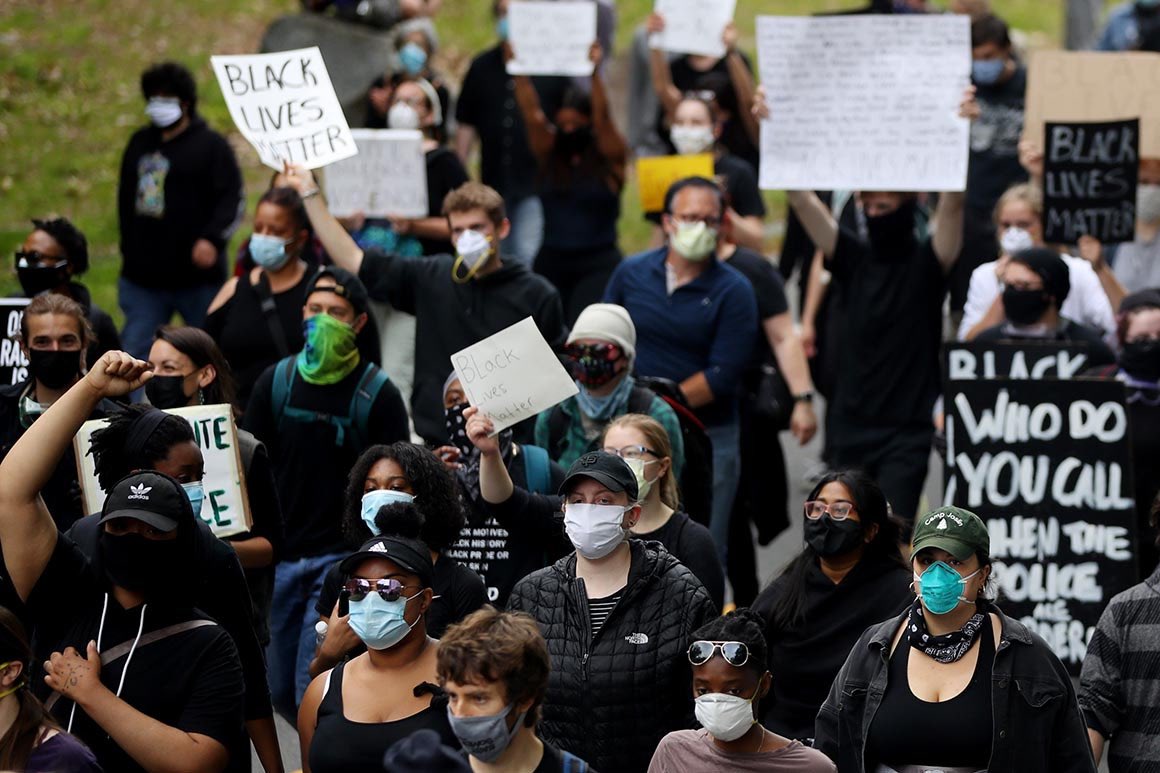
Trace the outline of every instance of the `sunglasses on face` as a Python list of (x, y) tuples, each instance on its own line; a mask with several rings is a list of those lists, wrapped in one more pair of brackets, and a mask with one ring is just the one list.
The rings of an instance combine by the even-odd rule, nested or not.
[(750, 652), (746, 644), (742, 642), (732, 641), (711, 641), (699, 640), (693, 642), (688, 649), (688, 658), (690, 663), (695, 666), (699, 666), (709, 661), (718, 649), (726, 662), (735, 667), (743, 667), (748, 661)]
[(359, 602), (365, 599), (371, 592), (377, 592), (384, 601), (393, 602), (401, 598), (403, 589), (411, 586), (405, 586), (399, 580), (391, 578), (377, 580), (357, 579), (350, 579), (343, 585), (343, 590), (350, 601)]
[(61, 258), (56, 256), (46, 255), (37, 251), (30, 251), (16, 250), (15, 255), (17, 268), (62, 268), (66, 267), (68, 263), (67, 259)]
[(563, 350), (566, 357), (577, 362), (587, 360), (612, 362), (618, 360), (623, 354), (617, 345), (608, 343), (590, 344), (578, 344), (574, 343), (566, 346)]

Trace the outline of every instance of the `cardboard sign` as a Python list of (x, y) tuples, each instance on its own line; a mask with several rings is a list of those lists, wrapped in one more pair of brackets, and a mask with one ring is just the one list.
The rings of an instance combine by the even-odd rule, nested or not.
[(1132, 120), (1098, 123), (1047, 123), (1043, 191), (1044, 200), (1043, 223), (1044, 239), (1047, 243), (1074, 244), (1084, 235), (1093, 236), (1106, 245), (1135, 240), (1136, 198), (1139, 163), (1139, 120)]
[(1155, 96), (1160, 93), (1160, 54), (1144, 52), (1114, 53), (1110, 52), (1034, 51), (1030, 58), (1026, 96), (1023, 138), (1032, 142), (1040, 149), (1045, 149), (1045, 123), (1050, 122), (1085, 122), (1123, 120), (1138, 117), (1140, 121), (1140, 151), (1145, 158), (1160, 157), (1160, 101)]
[(663, 31), (650, 36), (650, 47), (672, 52), (704, 55), (719, 58), (725, 56), (726, 50), (722, 39), (724, 30), (734, 16), (736, 0), (655, 0), (654, 12), (663, 17), (665, 23)]
[(687, 177), (697, 176), (714, 180), (714, 160), (712, 154), (698, 154), (649, 157), (645, 157), (637, 159), (637, 172), (642, 210), (646, 213), (659, 213), (663, 211), (666, 193), (672, 184)]
[[(204, 457), (204, 499), (200, 516), (217, 536), (222, 538), (250, 531), (252, 522), (234, 420), (231, 405), (219, 404), (172, 409), (165, 412), (185, 418), (192, 426), (195, 439)], [(93, 458), (89, 453), (93, 432), (106, 424), (107, 420), (93, 420), (85, 423), (73, 439), (86, 514), (101, 512), (106, 493), (101, 489), (96, 477)]]
[(359, 151), (357, 156), (337, 161), (326, 168), (323, 181), (328, 207), (336, 217), (345, 217), (361, 212), (369, 217), (426, 217), (429, 213), (426, 164), (421, 132), (417, 130), (382, 130), (356, 129), (351, 132)]
[(971, 55), (968, 17), (948, 14), (820, 17), (757, 17), (758, 63), (771, 115), (761, 125), (760, 187), (773, 190), (963, 191), (966, 185), (969, 122), (957, 114), (970, 78)]
[(1133, 476), (1124, 385), (1118, 382), (1084, 379), (1069, 381), (983, 379), (947, 382), (945, 502), (975, 511), (988, 526), (995, 577), (1003, 593), (1002, 609), (1044, 638), (1073, 675), (1078, 675), (1092, 632), (1109, 598), (1137, 582)]
[(452, 355), (451, 363), (472, 405), (491, 418), (497, 432), (535, 415), (576, 394), (578, 388), (538, 329), (533, 319), (529, 317)]
[(319, 50), (312, 48), (264, 54), (211, 57), (212, 65), (232, 118), (238, 129), (256, 150), (264, 164), (281, 171), (286, 161), (313, 169), (356, 154), (357, 149)]
[(0, 302), (0, 316), (5, 322), (5, 335), (0, 341), (0, 384), (7, 385), (21, 383), (27, 379), (29, 362), (20, 347), (21, 327), (23, 312), (30, 300), (26, 298), (2, 298)]
[(592, 44), (597, 40), (597, 4), (591, 0), (562, 0), (555, 2), (515, 0), (508, 7), (509, 41), (515, 57), (505, 66), (510, 75), (522, 75), (590, 76), (595, 69), (589, 55)]

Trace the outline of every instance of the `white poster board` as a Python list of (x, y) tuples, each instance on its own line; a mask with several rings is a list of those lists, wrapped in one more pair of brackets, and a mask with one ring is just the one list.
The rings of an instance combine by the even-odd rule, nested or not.
[(351, 132), (358, 149), (358, 155), (332, 163), (326, 168), (323, 181), (328, 207), (336, 217), (347, 217), (359, 212), (369, 217), (426, 217), (429, 213), (426, 166), (421, 132), (417, 130), (390, 130), (356, 129)]
[(662, 16), (665, 23), (663, 31), (650, 36), (650, 47), (672, 52), (704, 55), (721, 58), (727, 53), (722, 38), (724, 30), (734, 16), (736, 0), (655, 0), (654, 12)]
[[(190, 424), (204, 459), (204, 499), (200, 516), (219, 538), (249, 531), (252, 521), (231, 405), (219, 404), (172, 409), (165, 412), (185, 418)], [(84, 423), (74, 438), (74, 447), (86, 515), (101, 512), (105, 498), (96, 477), (93, 458), (89, 453), (93, 432), (106, 424), (107, 420), (95, 420)]]
[(452, 355), (451, 363), (472, 405), (492, 419), (496, 433), (555, 405), (578, 392), (577, 386), (543, 336), (532, 318), (528, 317)]
[(29, 362), (20, 346), (23, 313), (30, 300), (26, 298), (0, 298), (0, 313), (5, 323), (5, 335), (0, 340), (0, 385), (18, 384), (27, 379)]
[(963, 191), (966, 185), (969, 122), (958, 114), (963, 95), (970, 82), (971, 54), (969, 20), (965, 15), (864, 15), (833, 17), (757, 17), (759, 68), (771, 115), (761, 125), (760, 186), (766, 190)]
[(280, 171), (286, 161), (313, 169), (356, 154), (357, 149), (318, 47), (265, 54), (213, 56), (211, 62), (231, 116), (237, 128), (256, 150), (264, 164)]
[(595, 0), (562, 0), (555, 2), (516, 0), (510, 3), (508, 12), (509, 40), (515, 57), (507, 65), (507, 73), (515, 75), (591, 76), (595, 68), (589, 56), (592, 44), (597, 41), (597, 10)]

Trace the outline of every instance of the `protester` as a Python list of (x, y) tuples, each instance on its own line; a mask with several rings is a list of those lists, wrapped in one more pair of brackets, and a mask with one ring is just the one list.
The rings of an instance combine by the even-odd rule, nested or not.
[[(688, 726), (691, 720), (688, 665), (683, 653), (690, 633), (717, 614), (710, 598), (697, 578), (666, 551), (627, 537), (640, 516), (636, 476), (622, 458), (595, 451), (574, 462), (560, 491), (565, 498), (565, 526), (576, 553), (519, 581), (512, 592), (508, 608), (530, 613), (537, 621), (547, 643), (552, 665), (541, 727), (544, 740), (575, 753), (602, 771), (644, 771), (658, 742), (667, 732)], [(469, 434), (487, 431), (488, 419), (474, 414), (469, 421)]]
[(433, 446), (443, 445), (446, 431), (440, 391), (451, 355), (531, 315), (549, 344), (558, 347), (566, 335), (558, 293), (543, 278), (533, 275), (524, 265), (503, 260), (497, 247), (510, 230), (502, 199), (492, 188), (469, 182), (449, 194), (442, 205), (458, 255), (427, 256), (421, 260), (370, 250), (364, 253), (342, 228), (315, 193), (318, 187), (308, 169), (291, 166), (286, 174), (304, 198), (312, 224), (335, 263), (365, 280), (372, 298), (389, 303), (394, 309), (416, 316), (415, 355), (415, 378), (411, 401), (412, 416), (417, 433)]
[(1103, 51), (1160, 51), (1160, 3), (1155, 0), (1127, 0), (1112, 8), (1108, 15), (1106, 24), (1095, 44), (1095, 49)]
[(437, 659), (439, 682), (448, 695), (448, 718), (452, 730), (469, 756), (475, 770), (511, 773), (534, 773), (562, 771), (590, 772), (588, 764), (566, 750), (557, 749), (537, 736), (536, 728), (548, 686), (551, 665), (547, 646), (532, 617), (521, 613), (501, 612), (488, 605), (450, 628), (440, 641)]
[[(535, 272), (547, 278), (560, 293), (567, 324), (573, 323), (584, 308), (599, 300), (610, 275), (623, 259), (617, 243), (617, 222), (620, 212), (620, 199), (627, 177), (628, 146), (613, 121), (609, 99), (600, 69), (603, 51), (595, 42), (589, 55), (596, 68), (591, 79), (590, 94), (574, 86), (564, 93), (559, 107), (551, 118), (546, 114), (529, 76), (514, 76), (515, 97), (523, 117), (529, 147), (539, 167), (538, 194), (543, 206), (544, 224), (542, 245), (535, 261)], [(505, 59), (511, 59), (510, 44), (505, 50)]]
[(758, 326), (754, 291), (742, 274), (717, 259), (718, 232), (726, 213), (722, 192), (711, 180), (693, 177), (673, 183), (666, 195), (663, 222), (669, 245), (633, 257), (621, 264), (610, 280), (603, 300), (626, 308), (638, 332), (636, 371), (640, 375), (666, 378), (678, 383), (682, 394), (704, 425), (713, 444), (713, 490), (710, 529), (724, 565), (731, 512), (739, 475), (739, 421), (737, 411), (738, 384), (753, 350), (753, 339)]
[(127, 319), (122, 335), (126, 349), (139, 359), (147, 356), (154, 330), (169, 321), (176, 310), (188, 325), (202, 326), (208, 306), (226, 277), (226, 244), (239, 220), (244, 206), (242, 176), (227, 139), (210, 129), (198, 114), (196, 87), (192, 74), (181, 64), (169, 62), (152, 66), (142, 74), (141, 87), (151, 125), (135, 132), (122, 156), (118, 197), (122, 267), (118, 287), (120, 305)]
[(1126, 292), (1133, 293), (1150, 288), (1160, 288), (1160, 159), (1141, 159), (1139, 168), (1136, 209), (1136, 232), (1134, 241), (1116, 246), (1113, 270), (1115, 276)]
[(916, 520), (910, 554), (917, 599), (904, 614), (868, 628), (852, 649), (817, 717), (815, 747), (827, 754), (842, 771), (907, 770), (915, 767), (973, 770), (1095, 771), (1072, 681), (1049, 645), (1021, 623), (1003, 614), (985, 592), (992, 568), (989, 534), (982, 520), (969, 511), (945, 506)]
[[(105, 771), (182, 770), (230, 771), (250, 769), (243, 731), (243, 678), (236, 648), (225, 630), (193, 609), (192, 592), (201, 562), (195, 517), (186, 494), (177, 480), (156, 472), (139, 472), (117, 482), (104, 503), (98, 553), (91, 559), (57, 529), (37, 496), (76, 432), (102, 398), (123, 397), (149, 380), (148, 364), (120, 352), (110, 352), (33, 424), (0, 465), (0, 539), (7, 569), (36, 629), (38, 662), (44, 663), (44, 679), (33, 682), (59, 694), (51, 709), (56, 720), (91, 748)], [(152, 643), (138, 646), (147, 633)]]
[(393, 89), (404, 76), (424, 79), (433, 87), (438, 97), (440, 121), (433, 128), (440, 142), (446, 139), (448, 120), (451, 114), (451, 94), (445, 80), (432, 66), (432, 60), (438, 48), (437, 34), (433, 24), (427, 17), (405, 21), (395, 29), (394, 44), (398, 68), (395, 72), (382, 75), (372, 83), (367, 93), (366, 107), (367, 111), (366, 127), (374, 129), (388, 129), (388, 117)]
[(360, 280), (341, 268), (330, 267), (319, 270), (307, 287), (303, 311), (305, 348), (266, 370), (255, 386), (242, 425), (267, 445), (284, 508), (285, 550), (275, 572), (269, 658), (270, 685), (275, 707), (291, 715), (308, 683), (307, 668), (315, 650), (314, 610), (325, 571), (343, 556), (344, 541), (341, 526), (341, 498), (348, 472), (363, 448), (374, 443), (388, 443), (409, 438), (407, 415), (400, 394), (385, 373), (372, 364), (362, 362), (355, 343), (356, 334), (367, 322), (367, 293)]
[(360, 0), (356, 2), (349, 0), (302, 0), (303, 7), (308, 11), (321, 14), (333, 5), (337, 18), (351, 23), (369, 26), (374, 29), (387, 30), (408, 19), (435, 16), (441, 8), (443, 0)]
[(428, 547), (418, 540), (393, 536), (376, 536), (340, 564), (343, 575), (349, 577), (343, 587), (350, 604), (350, 626), (368, 651), (319, 675), (310, 684), (302, 700), (298, 721), (304, 773), (325, 773), (378, 769), (388, 746), (422, 728), (436, 730), (447, 745), (455, 743), (437, 681), (436, 656), (439, 642), (428, 636), (425, 614), (432, 604), (432, 566)]
[(758, 723), (759, 703), (769, 694), (772, 677), (766, 666), (766, 641), (762, 634), (762, 620), (749, 610), (741, 609), (709, 622), (692, 634), (687, 656), (692, 668), (692, 686), (696, 716), (703, 729), (673, 731), (662, 739), (649, 765), (649, 773), (677, 773), (694, 770), (711, 773), (727, 771), (829, 773), (835, 770), (833, 763), (822, 753), (768, 730)]
[(95, 363), (106, 351), (120, 349), (120, 338), (112, 317), (93, 303), (89, 289), (74, 279), (87, 272), (89, 265), (88, 245), (84, 234), (68, 219), (57, 217), (32, 221), (34, 228), (15, 255), (17, 276), (25, 296), (31, 298), (46, 292), (63, 295), (77, 302), (83, 309), (95, 336), (87, 347), (85, 362)]
[(806, 545), (775, 579), (759, 594), (751, 609), (761, 617), (769, 651), (768, 670), (776, 675), (761, 720), (768, 729), (785, 737), (802, 739), (813, 737), (814, 720), (834, 679), (857, 639), (867, 627), (897, 614), (910, 604), (910, 574), (898, 552), (899, 528), (889, 517), (885, 495), (872, 479), (857, 471), (826, 473), (808, 494), (804, 507), (803, 531)]
[(438, 732), (428, 729), (420, 729), (393, 744), (384, 756), (382, 769), (386, 773), (472, 773), (472, 768), (468, 760), (457, 745), (446, 745)]

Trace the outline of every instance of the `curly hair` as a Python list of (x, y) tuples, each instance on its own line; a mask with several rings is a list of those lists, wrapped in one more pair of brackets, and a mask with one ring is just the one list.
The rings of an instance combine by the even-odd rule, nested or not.
[(150, 405), (132, 404), (110, 417), (107, 425), (93, 433), (89, 453), (93, 455), (97, 479), (103, 491), (108, 492), (116, 482), (138, 469), (153, 469), (156, 463), (165, 459), (173, 447), (183, 443), (195, 441), (192, 428), (188, 422), (177, 416), (165, 414), (156, 428), (138, 447), (130, 448), (129, 441), (134, 425), (146, 415), (158, 411)]
[(455, 543), (466, 521), (459, 499), (455, 481), (440, 459), (425, 447), (402, 441), (389, 445), (375, 445), (364, 451), (351, 470), (345, 494), (343, 529), (348, 544), (354, 550), (373, 536), (361, 518), (361, 503), (366, 478), (373, 466), (382, 459), (389, 459), (399, 465), (412, 488), (415, 498), (415, 507), (423, 514), (424, 522), (421, 538), (432, 551), (442, 552)]
[(45, 219), (32, 219), (35, 230), (41, 231), (54, 239), (63, 250), (75, 276), (85, 273), (89, 266), (89, 258), (87, 240), (83, 233), (68, 219), (60, 217)]
[(764, 634), (764, 621), (762, 617), (748, 608), (741, 608), (726, 614), (707, 623), (691, 634), (689, 644), (696, 640), (718, 641), (735, 641), (744, 643), (749, 648), (749, 658), (745, 666), (760, 675), (767, 671), (767, 644)]
[(194, 76), (187, 67), (175, 62), (164, 62), (153, 65), (142, 73), (140, 84), (142, 95), (146, 100), (159, 95), (169, 95), (187, 103), (189, 116), (195, 115), (197, 106), (197, 90)]

